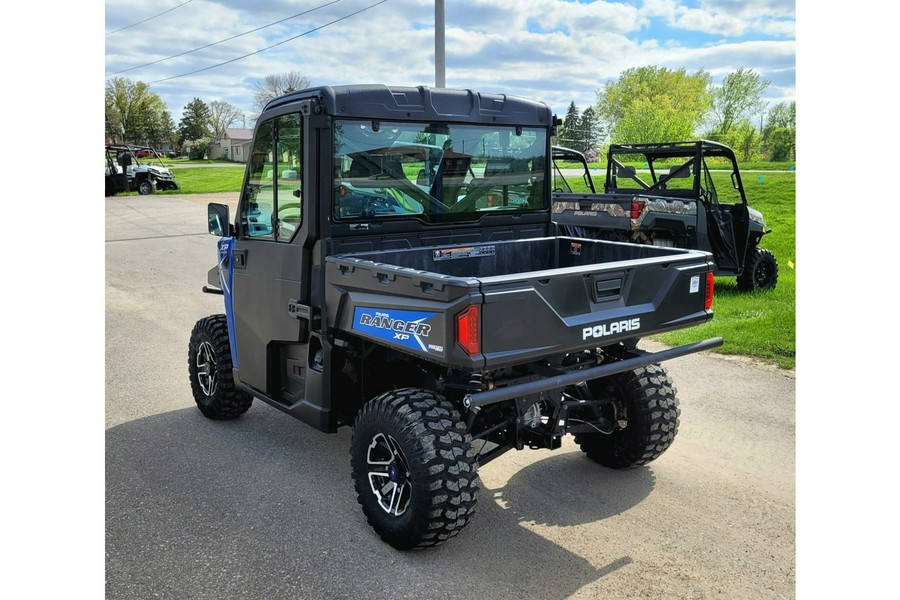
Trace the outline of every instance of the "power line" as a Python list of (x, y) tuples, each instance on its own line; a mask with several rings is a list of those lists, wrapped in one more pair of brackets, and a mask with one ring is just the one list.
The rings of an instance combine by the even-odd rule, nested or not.
[(158, 83), (198, 73), (229, 64), (260, 53), (288, 42), (294, 40), (361, 13), (375, 7), (388, 1), (389, 0), (382, 0), (380, 1), (323, 25), (310, 30), (272, 45), (238, 57), (213, 65), (185, 73), (153, 81), (147, 83), (149, 84)]
[(133, 67), (106, 75), (107, 77), (117, 75), (152, 65), (208, 48), (261, 30), (270, 27), (331, 5), (341, 1), (342, 0), (333, 0), (333, 1), (268, 24), (233, 36), (228, 38), (161, 59)]
[(117, 33), (148, 21), (165, 14), (183, 6), (193, 1), (194, 0), (188, 0), (179, 5), (143, 20), (138, 22), (119, 29), (105, 34), (107, 36)]

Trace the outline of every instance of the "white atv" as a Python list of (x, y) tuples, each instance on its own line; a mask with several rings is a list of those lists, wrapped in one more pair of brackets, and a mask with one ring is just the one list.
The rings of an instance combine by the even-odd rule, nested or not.
[[(135, 190), (141, 195), (151, 194), (158, 190), (176, 190), (180, 189), (171, 170), (166, 167), (158, 153), (150, 147), (144, 147), (121, 145), (107, 145), (107, 152), (108, 162), (112, 161), (118, 173), (126, 172), (129, 190)], [(137, 153), (139, 153), (149, 157), (142, 164), (138, 158)]]

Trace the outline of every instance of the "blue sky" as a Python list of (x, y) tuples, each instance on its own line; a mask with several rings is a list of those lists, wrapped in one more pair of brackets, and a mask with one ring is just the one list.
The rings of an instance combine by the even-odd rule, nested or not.
[[(582, 2), (567, 0), (446, 0), (446, 78), (448, 87), (466, 87), (485, 92), (507, 93), (545, 101), (561, 115), (573, 100), (582, 110), (595, 102), (597, 90), (629, 68), (649, 65), (710, 73), (715, 84), (740, 67), (751, 69), (770, 82), (764, 98), (771, 104), (796, 99), (795, 2), (788, 0), (635, 0)], [(104, 73), (144, 81), (165, 101), (177, 124), (184, 106), (196, 96), (204, 101), (223, 100), (250, 114), (255, 83), (265, 76), (294, 70), (305, 74), (313, 84), (382, 83), (401, 85), (434, 85), (434, 4), (432, 0), (279, 0), (254, 4), (236, 0), (119, 0), (106, 2), (104, 21)], [(189, 51), (223, 40), (230, 40), (193, 52)], [(287, 19), (306, 10), (307, 14)]]

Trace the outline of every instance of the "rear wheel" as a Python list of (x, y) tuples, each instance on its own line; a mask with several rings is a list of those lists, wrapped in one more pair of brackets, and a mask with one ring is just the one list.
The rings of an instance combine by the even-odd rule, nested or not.
[(206, 417), (219, 420), (233, 419), (243, 414), (250, 408), (253, 398), (250, 394), (236, 388), (232, 371), (233, 366), (229, 341), (226, 315), (213, 315), (199, 320), (192, 330), (189, 346), (189, 370), (192, 393), (199, 409)]
[(743, 271), (737, 280), (739, 290), (744, 292), (773, 290), (776, 286), (778, 277), (778, 266), (774, 255), (768, 250), (754, 247), (748, 254)]
[(457, 535), (467, 524), (474, 513), (478, 489), (476, 453), (471, 446), (471, 438), (457, 410), (441, 396), (427, 390), (407, 388), (388, 392), (366, 403), (357, 416), (351, 440), (351, 467), (359, 502), (368, 522), (384, 541), (400, 550), (418, 549), (437, 545)]
[(601, 381), (588, 382), (590, 386), (603, 388), (594, 390), (595, 395), (612, 396), (616, 411), (614, 418), (615, 429), (610, 433), (589, 433), (576, 435), (575, 440), (588, 457), (606, 467), (617, 469), (647, 464), (662, 455), (672, 444), (677, 433), (680, 411), (675, 389), (665, 369), (659, 365), (654, 364), (615, 375)]

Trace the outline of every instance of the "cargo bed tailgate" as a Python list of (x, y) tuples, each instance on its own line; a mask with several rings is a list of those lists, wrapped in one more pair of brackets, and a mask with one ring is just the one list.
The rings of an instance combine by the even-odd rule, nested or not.
[(636, 259), (585, 267), (574, 267), (523, 276), (501, 276), (482, 279), (482, 348), (487, 368), (506, 366), (561, 353), (613, 344), (623, 340), (699, 324), (711, 318), (712, 313), (706, 306), (707, 278), (713, 266), (706, 253), (698, 252), (664, 257)]

